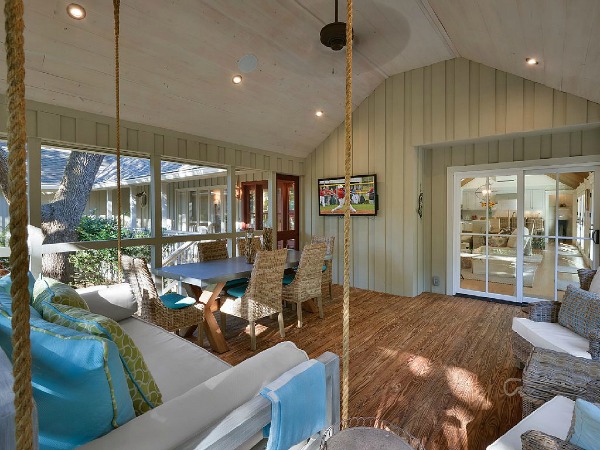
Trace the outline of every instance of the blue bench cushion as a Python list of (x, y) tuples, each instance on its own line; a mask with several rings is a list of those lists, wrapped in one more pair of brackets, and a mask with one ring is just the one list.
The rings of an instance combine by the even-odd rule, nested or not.
[(284, 285), (288, 285), (292, 283), (295, 277), (295, 273), (288, 273), (290, 274), (285, 274), (282, 281)]
[(234, 297), (239, 298), (243, 296), (248, 286), (247, 282), (246, 284), (241, 284), (231, 288), (226, 291), (228, 295)]
[(65, 327), (105, 338), (114, 342), (117, 346), (126, 376), (126, 379), (136, 415), (138, 416), (162, 404), (162, 395), (150, 372), (140, 351), (128, 334), (124, 332), (118, 323), (109, 318), (81, 309), (59, 304), (42, 303), (43, 318), (48, 321)]
[[(133, 406), (117, 347), (112, 341), (51, 323), (32, 315), (30, 320), (31, 332), (32, 381), (33, 393), (38, 409), (40, 449), (65, 449), (80, 446), (107, 433), (135, 417)], [(11, 330), (11, 315), (4, 306), (0, 306), (0, 347), (12, 358)], [(0, 292), (0, 297), (7, 295)], [(2, 304), (8, 303), (4, 298)]]
[(159, 297), (160, 299), (167, 308), (174, 309), (179, 309), (187, 307), (196, 303), (195, 299), (176, 293), (171, 292), (163, 295)]

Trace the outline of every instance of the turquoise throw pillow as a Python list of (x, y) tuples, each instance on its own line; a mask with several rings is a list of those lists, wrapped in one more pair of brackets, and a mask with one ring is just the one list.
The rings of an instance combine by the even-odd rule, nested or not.
[[(0, 278), (0, 291), (4, 292), (10, 295), (10, 291), (12, 284), (11, 274), (10, 273)], [(28, 287), (29, 292), (30, 296), (30, 299), (33, 299), (33, 295), (34, 285), (36, 280), (32, 273), (29, 270), (28, 275), (29, 280)]]
[(238, 298), (242, 297), (245, 293), (248, 286), (247, 284), (242, 284), (229, 289), (226, 291), (229, 296)]
[(575, 403), (573, 422), (567, 439), (570, 443), (578, 446), (586, 450), (600, 450), (600, 405), (595, 404), (578, 398)]
[[(47, 322), (41, 318), (32, 316), (30, 320), (31, 332), (32, 380), (33, 394), (38, 408), (40, 449), (67, 449), (82, 445), (107, 433), (135, 417), (133, 406), (119, 353), (115, 343), (101, 337), (84, 333)], [(11, 357), (12, 353), (11, 334), (11, 315), (0, 306), (0, 347)]]
[(192, 305), (197, 302), (192, 298), (184, 296), (180, 294), (171, 292), (163, 295), (159, 297), (160, 299), (167, 308), (174, 309), (179, 309), (187, 307)]

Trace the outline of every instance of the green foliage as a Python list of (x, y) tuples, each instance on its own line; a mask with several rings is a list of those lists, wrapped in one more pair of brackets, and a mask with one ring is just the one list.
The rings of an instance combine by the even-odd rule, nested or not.
[[(78, 251), (70, 256), (69, 261), (74, 265), (74, 283), (80, 286), (110, 284), (115, 282), (117, 275), (117, 248)], [(115, 219), (108, 219), (92, 215), (83, 216), (77, 229), (78, 241), (117, 241), (117, 223)], [(122, 247), (123, 254), (150, 259), (150, 248), (147, 246)], [(145, 238), (151, 236), (147, 230), (139, 231), (122, 228), (121, 239)]]

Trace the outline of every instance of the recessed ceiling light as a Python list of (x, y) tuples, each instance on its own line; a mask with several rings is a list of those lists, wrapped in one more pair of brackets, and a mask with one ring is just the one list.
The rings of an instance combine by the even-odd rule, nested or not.
[(242, 82), (242, 78), (241, 75), (235, 75), (234, 77), (233, 75), (232, 82), (235, 84), (240, 84)]
[(70, 17), (77, 20), (81, 20), (85, 18), (86, 16), (86, 12), (84, 8), (80, 5), (75, 3), (72, 3), (67, 6), (67, 12)]
[(535, 58), (529, 57), (525, 59), (525, 60), (528, 65), (535, 65), (539, 64), (539, 61)]
[(315, 114), (318, 117), (324, 116), (322, 115), (324, 114), (322, 110), (317, 110)]

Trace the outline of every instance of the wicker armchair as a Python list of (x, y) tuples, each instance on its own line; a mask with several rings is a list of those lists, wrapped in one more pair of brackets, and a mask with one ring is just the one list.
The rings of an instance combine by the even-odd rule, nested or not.
[(141, 258), (136, 258), (126, 255), (122, 255), (121, 260), (122, 268), (127, 280), (130, 285), (138, 303), (138, 314), (142, 319), (155, 324), (169, 331), (174, 332), (182, 328), (194, 326), (198, 326), (198, 341), (201, 343), (203, 339), (203, 305), (197, 302), (190, 306), (179, 309), (173, 309), (166, 307), (160, 299), (146, 261)]
[(285, 337), (282, 303), (282, 282), (287, 254), (287, 249), (272, 251), (261, 251), (257, 253), (249, 283), (245, 291), (241, 297), (236, 297), (229, 295), (225, 295), (221, 304), (220, 312), (247, 320), (250, 325), (251, 349), (256, 351), (255, 321), (273, 314), (278, 313), (279, 328), (281, 337)]
[(292, 282), (283, 287), (283, 300), (289, 302), (297, 303), (297, 328), (302, 327), (302, 303), (316, 297), (319, 310), (319, 317), (323, 319), (322, 294), (322, 269), (327, 247), (325, 243), (317, 243), (304, 246), (298, 269)]
[(522, 450), (584, 450), (579, 447), (561, 439), (536, 430), (531, 430), (521, 434)]
[[(529, 309), (528, 318), (535, 322), (542, 322), (557, 323), (561, 302), (547, 301), (542, 301), (529, 304)], [(528, 341), (515, 332), (511, 332), (511, 338), (512, 350), (518, 367), (523, 367), (527, 361), (533, 349), (533, 345)], [(600, 329), (589, 334), (589, 352), (593, 360), (600, 360)], [(589, 269), (579, 269), (578, 273), (581, 289), (588, 290), (596, 271)]]
[[(328, 287), (329, 300), (333, 299), (332, 298), (332, 266), (333, 260), (330, 258), (324, 262), (324, 269), (322, 273), (322, 288)], [(334, 251), (335, 236), (328, 237), (318, 236), (313, 236), (310, 243), (325, 243), (327, 247), (326, 256), (332, 256)]]

